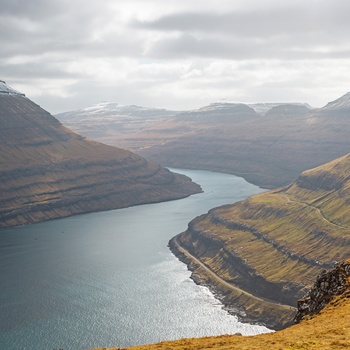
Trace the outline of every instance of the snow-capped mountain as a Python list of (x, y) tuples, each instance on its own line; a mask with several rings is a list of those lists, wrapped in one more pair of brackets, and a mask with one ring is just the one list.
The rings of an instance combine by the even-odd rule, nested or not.
[(225, 106), (234, 105), (245, 105), (255, 110), (255, 112), (263, 116), (270, 110), (275, 107), (281, 106), (284, 105), (299, 106), (303, 106), (309, 109), (313, 109), (312, 108), (309, 104), (305, 103), (297, 102), (284, 102), (286, 103), (280, 102), (272, 103), (268, 102), (266, 103), (262, 102), (258, 103), (244, 103), (224, 101), (218, 101), (220, 102), (213, 103), (208, 106), (212, 108), (210, 109), (217, 108), (224, 108)]
[(302, 106), (307, 108), (309, 109), (313, 108), (308, 104), (306, 103), (292, 102), (288, 102), (284, 103), (248, 103), (247, 105), (252, 108), (259, 114), (264, 116), (267, 112), (276, 107), (283, 106)]
[(349, 92), (337, 99), (328, 103), (327, 105), (320, 109), (323, 110), (327, 111), (331, 110), (348, 109), (350, 108), (350, 92)]
[(8, 85), (7, 85), (5, 81), (1, 80), (0, 81), (0, 94), (18, 95), (25, 96), (23, 93), (19, 92), (16, 90), (12, 88)]
[(146, 117), (153, 117), (172, 116), (178, 112), (173, 112), (163, 109), (151, 108), (134, 105), (121, 105), (117, 103), (109, 102), (102, 102), (79, 110), (71, 111), (59, 114), (57, 116), (62, 119), (70, 118), (77, 118), (81, 119), (83, 116), (87, 118), (94, 119), (100, 116), (117, 116), (126, 118), (131, 116)]
[(117, 131), (121, 133), (127, 133), (139, 131), (157, 123), (172, 117), (179, 112), (170, 111), (163, 109), (150, 108), (133, 105), (127, 106), (116, 103), (108, 102), (102, 102), (82, 109), (63, 113), (54, 116), (65, 125), (82, 134), (89, 137), (93, 136), (90, 132), (105, 129)]

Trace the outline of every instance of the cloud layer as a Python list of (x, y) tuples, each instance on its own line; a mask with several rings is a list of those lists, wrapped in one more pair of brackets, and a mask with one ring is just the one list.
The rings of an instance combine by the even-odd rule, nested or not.
[(348, 74), (350, 67), (350, 22), (347, 17), (350, 12), (350, 2), (345, 0), (284, 0), (239, 1), (231, 0), (202, 1), (124, 0), (115, 1), (111, 0), (70, 1), (66, 0), (0, 0), (0, 46), (0, 79), (4, 80), (53, 113), (86, 106), (104, 100), (128, 104), (136, 104), (177, 109), (195, 108), (220, 99), (244, 102), (301, 101), (320, 106), (350, 90)]

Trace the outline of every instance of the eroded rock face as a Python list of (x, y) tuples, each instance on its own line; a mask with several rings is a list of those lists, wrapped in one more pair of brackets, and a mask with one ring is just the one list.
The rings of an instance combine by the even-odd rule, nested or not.
[(348, 278), (350, 277), (350, 260), (338, 264), (328, 272), (325, 270), (318, 276), (313, 288), (309, 291), (307, 295), (298, 301), (298, 311), (293, 322), (297, 323), (309, 316), (315, 315), (323, 309), (334, 297), (334, 296), (341, 295), (349, 286)]

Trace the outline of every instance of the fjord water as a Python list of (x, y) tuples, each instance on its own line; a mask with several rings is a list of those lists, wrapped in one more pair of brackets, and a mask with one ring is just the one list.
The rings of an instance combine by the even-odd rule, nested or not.
[(231, 175), (202, 171), (171, 169), (189, 176), (203, 187), (204, 192), (184, 199), (156, 204), (144, 205), (118, 210), (88, 214), (0, 231), (0, 349), (13, 350), (23, 349), (38, 350), (57, 349), (72, 350), (114, 346), (122, 347), (177, 338), (236, 333), (253, 334), (269, 331), (264, 327), (243, 324), (223, 310), (221, 305), (205, 287), (198, 286), (192, 281), (185, 265), (173, 256), (167, 246), (169, 239), (185, 230), (190, 220), (216, 206), (236, 202), (263, 190), (239, 178)]

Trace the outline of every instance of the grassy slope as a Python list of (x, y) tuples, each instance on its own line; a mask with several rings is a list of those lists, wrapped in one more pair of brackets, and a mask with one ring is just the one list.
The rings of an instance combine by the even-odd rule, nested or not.
[(191, 182), (186, 177), (174, 174), (154, 163), (146, 160), (128, 151), (87, 140), (62, 126), (55, 118), (28, 99), (22, 96), (0, 95), (0, 224), (0, 228), (30, 223), (87, 212), (120, 208), (132, 205), (181, 198), (200, 191), (199, 187)]
[[(226, 350), (230, 349), (245, 350), (259, 350), (263, 349), (276, 350), (307, 350), (316, 349), (320, 350), (332, 349), (334, 350), (350, 348), (350, 280), (348, 279), (345, 291), (340, 296), (335, 296), (319, 314), (313, 316), (309, 316), (300, 323), (278, 332), (253, 336), (231, 336), (227, 335), (212, 337), (186, 339), (149, 345), (131, 347), (129, 350), (187, 350), (191, 349), (196, 350), (217, 349)], [(118, 348), (108, 349), (115, 350)]]
[[(319, 313), (312, 316), (307, 316), (300, 323), (283, 330), (272, 333), (250, 336), (227, 335), (212, 337), (185, 339), (174, 341), (165, 341), (157, 344), (153, 344), (128, 348), (130, 350), (158, 349), (159, 350), (198, 350), (215, 349), (226, 350), (230, 349), (245, 350), (259, 350), (263, 349), (276, 350), (305, 350), (316, 349), (320, 350), (333, 349), (348, 349), (350, 346), (350, 330), (349, 326), (350, 318), (350, 279), (348, 276), (344, 290), (338, 295), (332, 297), (330, 302)], [(117, 350), (117, 348), (110, 348), (107, 350)], [(349, 264), (350, 260), (346, 260), (345, 264)]]
[[(350, 253), (350, 154), (322, 166), (302, 173), (298, 180), (290, 186), (253, 196), (239, 203), (214, 209), (207, 214), (192, 221), (187, 231), (177, 236), (177, 242), (223, 279), (259, 297), (266, 297), (275, 302), (294, 305), (309, 287), (317, 274), (333, 265), (333, 261), (343, 261)], [(252, 318), (256, 316), (258, 321), (266, 322), (266, 318), (261, 313), (261, 308), (254, 302), (243, 305), (238, 300), (238, 305), (250, 313)], [(194, 275), (202, 275), (205, 284), (213, 285), (217, 291), (228, 292), (217, 281), (203, 274), (202, 269), (194, 265)], [(237, 303), (235, 296), (224, 298), (224, 303), (228, 305)], [(199, 282), (204, 282), (197, 278)]]

